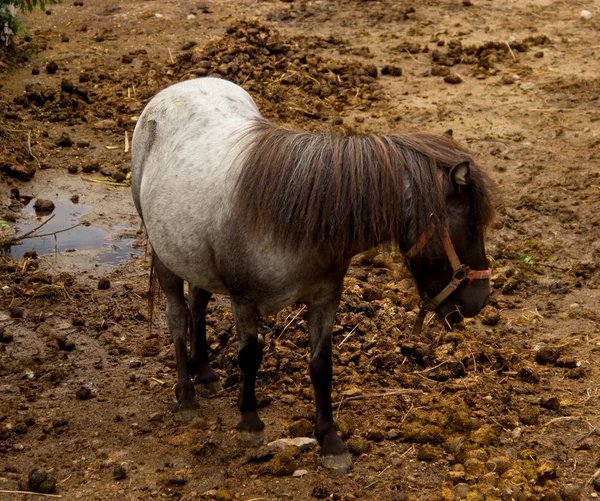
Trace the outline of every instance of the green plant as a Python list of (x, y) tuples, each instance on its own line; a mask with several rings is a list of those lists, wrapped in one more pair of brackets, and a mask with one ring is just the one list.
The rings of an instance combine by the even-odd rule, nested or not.
[(31, 12), (36, 8), (44, 10), (47, 4), (59, 3), (63, 0), (0, 0), (0, 42), (8, 43), (12, 37), (18, 32), (22, 19), (16, 15), (19, 11), (24, 12), (26, 11)]

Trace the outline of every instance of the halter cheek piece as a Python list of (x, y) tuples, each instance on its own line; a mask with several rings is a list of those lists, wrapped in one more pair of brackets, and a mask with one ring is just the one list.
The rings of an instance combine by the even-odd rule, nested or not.
[[(444, 229), (442, 236), (442, 242), (453, 271), (451, 281), (433, 298), (429, 298), (424, 292), (422, 295), (422, 303), (412, 332), (414, 336), (419, 333), (422, 327), (427, 312), (433, 311), (447, 298), (455, 291), (462, 282), (469, 279), (469, 287), (473, 280), (480, 279), (490, 279), (492, 272), (491, 268), (484, 270), (472, 270), (467, 266), (461, 263), (457, 255), (451, 240), (447, 229)], [(415, 257), (422, 251), (437, 229), (432, 223), (424, 232), (420, 234), (417, 240), (409, 250), (403, 255), (408, 259)]]

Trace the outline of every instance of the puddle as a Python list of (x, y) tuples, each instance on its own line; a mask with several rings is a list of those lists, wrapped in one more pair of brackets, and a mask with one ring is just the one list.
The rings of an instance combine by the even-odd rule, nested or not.
[[(134, 229), (121, 226), (112, 227), (113, 233), (123, 236), (116, 238), (108, 232), (96, 226), (80, 224), (84, 222), (79, 218), (92, 211), (92, 206), (75, 203), (69, 200), (62, 200), (54, 201), (55, 207), (51, 212), (36, 212), (34, 208), (35, 199), (31, 199), (23, 209), (24, 222), (18, 224), (20, 234), (27, 233), (46, 221), (48, 221), (34, 233), (47, 236), (24, 239), (21, 244), (12, 246), (9, 254), (16, 259), (21, 258), (27, 250), (35, 249), (39, 256), (57, 252), (64, 255), (75, 254), (79, 251), (94, 251), (96, 262), (102, 264), (118, 265), (132, 258), (132, 254), (139, 254), (140, 250), (133, 248), (132, 244), (136, 239)], [(66, 231), (61, 231), (78, 224), (80, 225)]]

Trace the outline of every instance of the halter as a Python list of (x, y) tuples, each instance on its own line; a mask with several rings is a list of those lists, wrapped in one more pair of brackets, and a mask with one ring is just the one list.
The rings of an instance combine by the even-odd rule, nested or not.
[[(448, 297), (455, 291), (462, 282), (469, 279), (469, 287), (474, 279), (490, 279), (492, 274), (491, 268), (484, 270), (472, 270), (467, 266), (461, 263), (457, 255), (451, 240), (447, 229), (445, 228), (442, 235), (442, 242), (453, 271), (452, 277), (449, 283), (433, 298), (428, 298), (427, 294), (421, 293), (422, 303), (412, 331), (412, 335), (417, 335), (421, 330), (425, 317), (428, 312), (433, 311)], [(417, 240), (409, 250), (404, 254), (406, 258), (411, 259), (421, 252), (436, 231), (435, 225), (431, 224), (424, 232), (420, 234)]]

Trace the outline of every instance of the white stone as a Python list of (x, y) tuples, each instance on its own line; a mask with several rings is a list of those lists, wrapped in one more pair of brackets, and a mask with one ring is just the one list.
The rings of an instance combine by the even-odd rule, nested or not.
[(164, 17), (163, 15), (159, 13), (155, 13), (155, 17), (159, 18), (163, 18)]
[(196, 18), (197, 17), (193, 14), (189, 14), (188, 16), (187, 14), (187, 19), (190, 20), (192, 20)]
[(317, 441), (315, 439), (307, 437), (298, 437), (296, 438), (284, 438), (273, 441), (268, 444), (269, 449), (274, 450), (282, 450), (290, 446), (297, 446), (301, 451), (305, 451), (317, 445)]
[(583, 10), (581, 11), (580, 16), (581, 19), (587, 21), (591, 20), (593, 16), (592, 12), (588, 11), (590, 10)]
[(308, 472), (307, 470), (303, 470), (299, 469), (300, 470), (295, 470), (292, 475), (294, 477), (301, 477), (305, 476)]
[(531, 89), (535, 88), (535, 84), (530, 82), (526, 82), (520, 85), (520, 89), (526, 91), (533, 90)]

